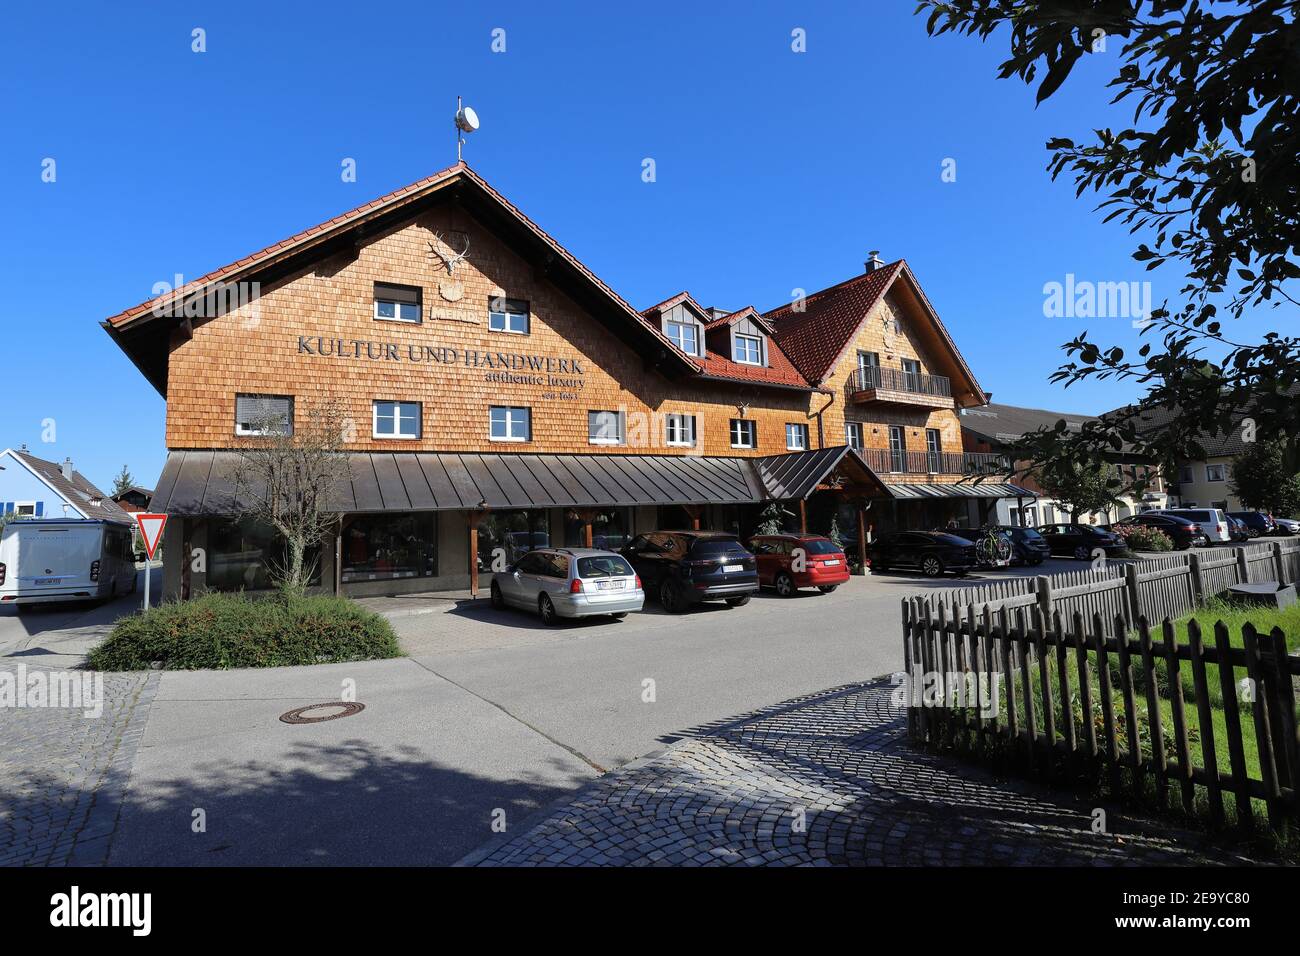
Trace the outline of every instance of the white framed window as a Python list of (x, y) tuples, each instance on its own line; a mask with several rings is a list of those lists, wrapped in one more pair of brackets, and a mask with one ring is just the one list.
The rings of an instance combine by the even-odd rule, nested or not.
[(489, 329), (493, 331), (525, 335), (530, 333), (530, 309), (528, 300), (511, 299), (497, 296), (489, 299)]
[(1220, 463), (1218, 464), (1207, 464), (1205, 467), (1206, 478), (1207, 482), (1223, 482), (1226, 478), (1226, 470), (1224, 464)]
[(37, 517), (37, 504), (34, 500), (27, 502), (15, 502), (12, 510), (15, 515), (19, 517)]
[(666, 321), (665, 326), (665, 333), (672, 343), (687, 355), (698, 355), (698, 327), (693, 323), (688, 322)]
[(763, 346), (762, 339), (758, 336), (743, 334), (736, 334), (734, 338), (733, 353), (734, 361), (745, 364), (763, 365)]
[(492, 441), (523, 442), (531, 440), (531, 409), (526, 407), (506, 406), (491, 406), (489, 417), (490, 430), (489, 436)]
[(863, 427), (861, 423), (853, 422), (846, 422), (844, 427), (845, 429), (845, 444), (851, 448), (860, 451), (863, 449)]
[(757, 447), (756, 421), (748, 419), (730, 419), (730, 443), (732, 448), (739, 448), (752, 449)]
[(293, 431), (293, 398), (289, 396), (249, 394), (236, 394), (235, 413), (235, 435), (247, 436), (291, 435)]
[(619, 412), (613, 411), (588, 411), (589, 444), (602, 445), (621, 445), (625, 443), (624, 415)]
[(673, 413), (665, 415), (665, 443), (672, 446), (694, 446), (696, 437), (696, 423), (695, 416), (677, 413)]
[(386, 400), (374, 400), (373, 405), (373, 437), (389, 439), (417, 439), (421, 437), (422, 403)]
[(422, 319), (422, 291), (419, 287), (405, 286), (380, 282), (374, 282), (374, 316), (376, 320), (404, 322), (418, 324)]
[(801, 423), (787, 423), (785, 427), (787, 446), (787, 450), (808, 450), (808, 425)]

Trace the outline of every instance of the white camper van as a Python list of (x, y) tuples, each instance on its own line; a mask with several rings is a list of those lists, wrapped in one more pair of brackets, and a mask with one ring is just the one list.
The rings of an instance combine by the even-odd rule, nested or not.
[(136, 591), (136, 575), (131, 526), (104, 520), (82, 519), (14, 520), (0, 531), (0, 605), (103, 599)]

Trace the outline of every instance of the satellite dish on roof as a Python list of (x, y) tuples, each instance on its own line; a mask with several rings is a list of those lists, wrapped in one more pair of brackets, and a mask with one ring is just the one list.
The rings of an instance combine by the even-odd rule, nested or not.
[(455, 122), (458, 129), (467, 133), (477, 131), (480, 126), (480, 122), (475, 111), (470, 107), (460, 107), (455, 116)]
[(462, 162), (462, 150), (465, 134), (473, 132), (479, 129), (480, 123), (478, 116), (472, 108), (463, 105), (461, 97), (457, 96), (457, 110), (454, 118), (457, 140), (457, 161)]

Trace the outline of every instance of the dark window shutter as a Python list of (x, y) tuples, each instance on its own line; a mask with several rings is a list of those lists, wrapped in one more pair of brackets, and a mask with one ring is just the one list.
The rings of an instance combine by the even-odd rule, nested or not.
[(392, 301), (419, 305), (421, 301), (421, 294), (422, 290), (418, 287), (405, 286), (380, 282), (375, 282), (374, 289), (374, 296), (376, 300)]

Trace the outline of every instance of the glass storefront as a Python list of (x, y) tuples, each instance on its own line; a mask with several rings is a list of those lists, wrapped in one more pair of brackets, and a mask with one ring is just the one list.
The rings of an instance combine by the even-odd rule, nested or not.
[(477, 562), (480, 571), (498, 571), (515, 562), (522, 555), (533, 549), (550, 546), (548, 511), (543, 510), (490, 511), (478, 522), (478, 539)]
[(432, 513), (410, 513), (406, 514), (365, 516), (352, 519), (343, 531), (341, 580), (345, 582), (387, 580), (431, 576), (438, 574), (437, 547), (437, 515)]
[[(287, 550), (282, 539), (267, 525), (245, 519), (214, 519), (209, 526), (208, 535), (206, 584), (208, 588), (226, 591), (266, 589), (272, 587), (277, 573), (287, 566)], [(306, 566), (311, 570), (309, 584), (319, 586), (321, 573), (319, 548), (310, 548), (305, 555)]]
[[(592, 531), (592, 543), (590, 547), (618, 552), (631, 538), (631, 510), (626, 508), (613, 508), (596, 511), (591, 517)], [(582, 514), (573, 510), (566, 510), (564, 517), (564, 547), (586, 547), (584, 527), (586, 523)]]

